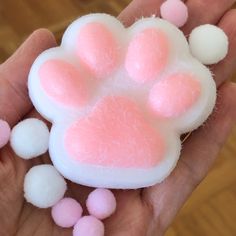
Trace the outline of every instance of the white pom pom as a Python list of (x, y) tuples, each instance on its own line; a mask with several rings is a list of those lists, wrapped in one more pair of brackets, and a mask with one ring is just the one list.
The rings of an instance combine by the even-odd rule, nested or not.
[(228, 38), (227, 36), (222, 29), (213, 25), (206, 24), (195, 28), (191, 33), (189, 39), (190, 49), (194, 57), (195, 57), (204, 64), (209, 65), (217, 63), (223, 59), (224, 59), (228, 52)]
[(25, 177), (24, 183), (24, 187), (25, 197), (27, 201), (40, 208), (47, 208), (55, 205), (58, 201), (62, 199), (64, 195), (67, 188), (66, 182), (63, 177), (59, 174), (55, 168), (51, 165), (43, 164), (45, 165), (39, 165), (31, 168)]
[(48, 148), (49, 142), (49, 131), (45, 123), (38, 119), (32, 118), (23, 121), (17, 124), (12, 130), (10, 142), (12, 148), (17, 155), (24, 159), (30, 159), (34, 157), (36, 157), (46, 152)]

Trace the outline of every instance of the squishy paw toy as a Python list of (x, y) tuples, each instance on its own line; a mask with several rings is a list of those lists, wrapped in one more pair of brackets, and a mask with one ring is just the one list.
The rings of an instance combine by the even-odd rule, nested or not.
[(61, 46), (50, 49), (41, 54), (34, 63), (30, 72), (28, 84), (30, 97), (35, 107), (39, 113), (52, 123), (49, 141), (49, 154), (56, 169), (66, 178), (77, 183), (94, 187), (131, 189), (150, 186), (162, 181), (173, 170), (180, 155), (181, 146), (180, 135), (193, 130), (200, 126), (208, 117), (212, 111), (215, 104), (216, 94), (216, 87), (209, 69), (191, 55), (188, 43), (184, 35), (177, 27), (166, 21), (155, 17), (141, 19), (129, 28), (125, 28), (116, 18), (105, 14), (92, 14), (80, 18), (71, 24), (64, 35)]
[[(52, 207), (51, 214), (54, 221), (58, 226), (66, 228), (73, 227), (73, 235), (104, 236), (105, 230), (102, 220), (111, 216), (116, 210), (117, 203), (114, 194), (106, 188), (121, 189), (133, 189), (151, 186), (164, 180), (174, 168), (180, 156), (181, 148), (180, 136), (197, 128), (206, 120), (213, 110), (216, 99), (216, 86), (210, 71), (205, 65), (211, 65), (220, 62), (228, 53), (228, 38), (220, 28), (209, 24), (198, 26), (191, 32), (188, 43), (184, 35), (177, 27), (181, 27), (186, 23), (188, 16), (187, 6), (181, 0), (168, 0), (162, 3), (160, 10), (162, 18), (152, 17), (140, 19), (127, 29), (116, 18), (106, 14), (92, 14), (79, 18), (70, 25), (64, 35), (60, 46), (46, 50), (35, 60), (29, 73), (28, 86), (30, 99), (38, 112), (52, 124), (50, 131), (45, 123), (38, 119), (30, 118), (20, 122), (11, 130), (6, 121), (0, 120), (0, 148), (7, 144), (9, 139), (12, 148), (17, 155), (24, 159), (30, 159), (40, 156), (48, 151), (53, 165), (43, 164), (32, 167), (25, 176), (24, 185), (24, 196), (27, 201), (40, 208)], [(84, 216), (81, 204), (71, 197), (63, 198), (67, 190), (67, 183), (63, 177), (76, 183), (96, 188), (87, 196), (86, 205), (88, 216)]]

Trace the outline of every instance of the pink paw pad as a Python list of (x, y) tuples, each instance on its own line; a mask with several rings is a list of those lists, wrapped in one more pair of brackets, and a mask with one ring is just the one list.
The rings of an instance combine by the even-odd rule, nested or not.
[(144, 118), (142, 114), (137, 107), (135, 103), (123, 97), (106, 97), (97, 104), (91, 115), (78, 121), (69, 128), (65, 137), (65, 145), (71, 156), (80, 162), (110, 167), (143, 168), (149, 168), (154, 166), (162, 160), (165, 150), (165, 141), (161, 136)]
[(174, 118), (180, 116), (193, 106), (197, 101), (200, 96), (201, 92), (201, 86), (198, 80), (194, 79), (194, 78), (191, 74), (178, 73), (171, 76), (160, 81), (154, 85), (150, 92), (149, 99), (149, 105), (156, 115), (165, 118)]
[(137, 34), (131, 41), (129, 45), (127, 54), (125, 62), (126, 69), (130, 77), (138, 83), (142, 83), (150, 81), (157, 79), (158, 76), (167, 64), (169, 53), (169, 49), (168, 40), (164, 32), (160, 30), (152, 29), (146, 29)]
[(113, 35), (103, 24), (94, 22), (95, 23), (88, 23), (87, 25), (83, 26), (79, 33), (77, 40), (76, 51), (77, 54), (85, 65), (90, 69), (92, 73), (98, 77), (102, 77), (107, 76), (112, 72), (118, 64), (118, 57), (119, 59), (118, 50), (118, 45)]
[(78, 69), (71, 64), (61, 60), (56, 59), (52, 60), (47, 60), (41, 67), (39, 71), (40, 81), (42, 86), (44, 90), (51, 98), (58, 103), (72, 107), (77, 106), (81, 106), (86, 102), (88, 89), (87, 90), (86, 82)]

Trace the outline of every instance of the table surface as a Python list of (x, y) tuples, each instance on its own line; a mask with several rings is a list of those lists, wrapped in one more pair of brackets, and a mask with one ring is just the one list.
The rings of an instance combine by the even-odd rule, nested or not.
[[(166, 235), (167, 236), (213, 236), (231, 236), (236, 235), (236, 223), (235, 225), (236, 214), (236, 127), (232, 133), (220, 154), (214, 166), (206, 178), (200, 185), (185, 205), (176, 218)], [(56, 36), (57, 40), (59, 41), (64, 30), (68, 24), (80, 15), (87, 14), (93, 12), (105, 12), (117, 15), (129, 2), (129, 0), (111, 0), (107, 1), (101, 0), (43, 0), (0, 0), (0, 62), (3, 62), (20, 44), (32, 31), (38, 28), (43, 27), (49, 28)], [(236, 75), (234, 79), (236, 82)]]

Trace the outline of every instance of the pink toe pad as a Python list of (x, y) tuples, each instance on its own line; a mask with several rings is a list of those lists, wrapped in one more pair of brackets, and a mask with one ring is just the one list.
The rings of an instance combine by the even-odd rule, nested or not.
[(135, 36), (129, 45), (125, 63), (126, 69), (131, 78), (135, 80), (136, 82), (141, 83), (150, 81), (156, 79), (160, 72), (163, 70), (167, 63), (169, 54), (169, 48), (168, 41), (167, 37), (164, 32), (154, 29), (146, 29), (141, 32)]
[(90, 70), (94, 74), (98, 77), (103, 77), (109, 75), (114, 70), (117, 65), (118, 61), (118, 46), (116, 41), (112, 34), (103, 24), (99, 23), (90, 23), (81, 28), (79, 33), (77, 43), (77, 53), (81, 59)]
[(149, 99), (149, 103), (152, 109), (158, 116), (167, 118), (171, 118), (178, 117), (192, 107), (199, 97), (201, 92), (201, 86), (199, 82), (193, 76), (189, 74), (184, 74), (178, 73), (180, 74), (175, 74), (163, 80), (158, 82), (152, 89), (150, 93)]
[(87, 99), (87, 95), (88, 89), (87, 91), (86, 83), (81, 74), (73, 65), (61, 60), (55, 59), (53, 60), (49, 60), (44, 63), (41, 67), (39, 71), (40, 80), (41, 84), (45, 91), (52, 99), (58, 103), (69, 106), (79, 106), (84, 104)]
[(117, 167), (134, 167), (147, 168), (155, 166), (163, 157), (165, 149), (165, 143), (163, 139), (153, 127), (149, 125), (140, 112), (136, 104), (124, 97), (106, 97), (97, 104), (91, 115), (78, 121), (69, 128), (66, 134), (65, 145), (71, 156), (81, 162), (104, 166)]

